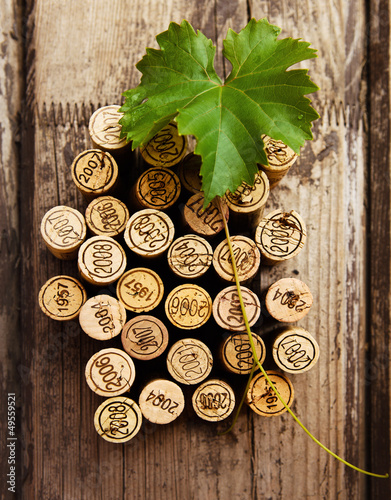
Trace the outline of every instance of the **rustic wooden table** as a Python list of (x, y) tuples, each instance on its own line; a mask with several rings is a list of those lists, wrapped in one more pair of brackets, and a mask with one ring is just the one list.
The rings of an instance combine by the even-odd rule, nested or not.
[(75, 262), (59, 262), (46, 249), (39, 235), (40, 218), (51, 207), (63, 203), (84, 210), (85, 203), (71, 181), (70, 164), (75, 156), (90, 145), (87, 127), (90, 114), (101, 105), (121, 102), (121, 92), (138, 84), (140, 75), (134, 66), (148, 46), (156, 46), (155, 35), (168, 27), (169, 22), (187, 19), (217, 44), (216, 68), (222, 76), (228, 70), (221, 55), (222, 43), (228, 26), (240, 31), (250, 17), (263, 18), (283, 28), (282, 35), (307, 39), (318, 52), (319, 58), (308, 62), (312, 79), (322, 88), (314, 97), (314, 105), (322, 117), (314, 125), (314, 141), (306, 144), (296, 165), (269, 198), (267, 208), (296, 209), (306, 221), (308, 229), (308, 244), (297, 258), (288, 264), (262, 269), (262, 287), (285, 276), (299, 277), (309, 285), (314, 297), (314, 306), (300, 325), (312, 332), (320, 344), (321, 355), (317, 366), (307, 374), (292, 376), (296, 396), (293, 409), (322, 442), (347, 460), (376, 472), (388, 473), (390, 460), (390, 373), (389, 356), (390, 310), (390, 160), (389, 2), (385, 0), (332, 2), (285, 0), (196, 0), (110, 0), (60, 1), (38, 0), (3, 0), (0, 18), (2, 27), (0, 60), (1, 260), (2, 305), (1, 310), (1, 483), (6, 499), (5, 481), (10, 467), (7, 461), (7, 393), (17, 393), (17, 499), (219, 499), (390, 498), (390, 481), (367, 478), (337, 462), (312, 442), (287, 414), (266, 420), (244, 409), (234, 430), (229, 435), (219, 436), (225, 425), (207, 423), (188, 412), (169, 426), (145, 425), (138, 438), (126, 445), (113, 445), (100, 438), (93, 427), (93, 413), (102, 400), (87, 387), (83, 375), (86, 360), (103, 345), (81, 333), (77, 322), (64, 324), (50, 320), (40, 312), (36, 296), (43, 282), (59, 273), (77, 275)]

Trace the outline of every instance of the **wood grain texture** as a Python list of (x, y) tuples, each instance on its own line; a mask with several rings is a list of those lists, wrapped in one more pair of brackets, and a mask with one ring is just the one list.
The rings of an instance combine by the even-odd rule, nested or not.
[[(319, 49), (319, 58), (308, 63), (313, 80), (323, 89), (315, 97), (315, 104), (322, 117), (314, 126), (314, 141), (306, 145), (298, 161), (270, 196), (264, 213), (279, 208), (296, 210), (307, 224), (308, 240), (296, 259), (261, 271), (260, 291), (282, 277), (297, 277), (308, 284), (315, 300), (309, 314), (299, 323), (319, 341), (321, 355), (317, 365), (308, 373), (291, 376), (295, 391), (294, 411), (323, 443), (352, 462), (384, 472), (389, 463), (389, 413), (384, 419), (384, 406), (389, 410), (388, 359), (382, 359), (379, 375), (383, 388), (374, 383), (366, 400), (365, 345), (369, 339), (371, 362), (377, 361), (388, 342), (389, 313), (388, 309), (389, 275), (383, 270), (389, 263), (389, 201), (388, 162), (375, 147), (376, 140), (388, 151), (388, 99), (387, 51), (381, 48), (380, 40), (388, 39), (388, 25), (375, 24), (388, 9), (388, 2), (373, 2), (371, 51), (373, 64), (371, 118), (367, 121), (365, 64), (368, 14), (363, 0), (336, 3), (319, 1), (228, 1), (93, 1), (61, 3), (37, 0), (26, 21), (27, 99), (33, 117), (24, 121), (21, 199), (22, 278), (21, 283), (23, 350), (20, 371), (23, 397), (22, 420), (22, 498), (59, 499), (161, 499), (366, 498), (366, 480), (329, 457), (302, 432), (287, 414), (266, 420), (244, 410), (233, 433), (219, 437), (226, 424), (213, 425), (199, 420), (187, 405), (181, 417), (168, 427), (145, 423), (137, 437), (127, 445), (117, 447), (99, 438), (93, 426), (93, 415), (102, 399), (90, 390), (84, 380), (84, 365), (103, 344), (82, 334), (76, 321), (60, 325), (41, 314), (36, 299), (40, 286), (51, 276), (62, 274), (78, 275), (74, 263), (55, 260), (38, 236), (40, 219), (50, 207), (64, 203), (83, 211), (87, 205), (72, 182), (70, 166), (75, 156), (91, 145), (87, 130), (89, 114), (100, 104), (119, 103), (121, 92), (137, 83), (140, 75), (133, 66), (148, 46), (156, 46), (154, 36), (172, 21), (188, 20), (218, 44), (217, 71), (222, 75), (229, 71), (220, 53), (227, 28), (241, 29), (250, 15), (283, 26), (283, 36), (301, 37)], [(259, 329), (269, 341), (276, 325), (264, 314)], [(374, 479), (371, 498), (377, 499), (387, 486)], [(366, 152), (366, 123), (370, 129), (369, 156)], [(367, 309), (370, 286), (378, 290)], [(369, 424), (378, 425), (367, 442)], [(373, 453), (371, 463), (365, 463), (368, 449)], [(192, 392), (184, 390), (188, 402)]]

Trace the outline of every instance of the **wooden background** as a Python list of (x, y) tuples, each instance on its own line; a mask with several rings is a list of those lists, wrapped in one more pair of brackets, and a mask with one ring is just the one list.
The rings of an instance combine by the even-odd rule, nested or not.
[(227, 436), (217, 436), (226, 424), (212, 425), (198, 419), (189, 411), (171, 426), (144, 426), (138, 438), (126, 445), (115, 446), (99, 438), (93, 427), (93, 413), (102, 400), (88, 389), (83, 373), (86, 360), (103, 345), (86, 337), (75, 323), (59, 324), (43, 316), (36, 301), (39, 288), (51, 275), (66, 273), (76, 276), (76, 263), (59, 262), (47, 252), (38, 232), (43, 213), (56, 204), (68, 204), (83, 210), (86, 205), (72, 184), (69, 167), (75, 155), (90, 146), (87, 128), (89, 115), (100, 105), (120, 103), (122, 91), (138, 84), (140, 75), (134, 66), (148, 46), (156, 46), (155, 35), (185, 17), (218, 45), (217, 68), (221, 76), (227, 71), (221, 55), (222, 41), (229, 26), (239, 31), (251, 17), (264, 18), (283, 28), (282, 35), (304, 38), (319, 50), (319, 58), (308, 62), (311, 78), (322, 88), (314, 97), (314, 105), (322, 117), (314, 125), (314, 141), (306, 145), (296, 165), (270, 197), (267, 208), (296, 209), (308, 224), (308, 244), (294, 262), (262, 271), (262, 287), (282, 277), (295, 276), (309, 284), (314, 297), (314, 307), (300, 324), (317, 338), (322, 352), (318, 364), (310, 373), (292, 376), (296, 398), (292, 409), (323, 443), (354, 464), (381, 473), (389, 472), (390, 456), (390, 253), (389, 2), (385, 0), (304, 1), (292, 0), (110, 0), (2, 0), (0, 53), (1, 265), (1, 322), (0, 419), (1, 441), (0, 468), (3, 499), (7, 497), (5, 480), (8, 470), (6, 446), (6, 394), (17, 392), (18, 448), (17, 499), (115, 499), (383, 499), (390, 498), (390, 480), (370, 479), (346, 468), (315, 445), (288, 415), (265, 420), (244, 409), (235, 430)]

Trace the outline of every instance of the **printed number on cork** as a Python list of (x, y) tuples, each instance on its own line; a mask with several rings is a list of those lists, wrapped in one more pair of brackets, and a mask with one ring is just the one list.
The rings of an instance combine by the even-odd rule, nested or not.
[(186, 136), (179, 135), (176, 123), (171, 122), (154, 136), (145, 147), (141, 148), (141, 154), (145, 161), (153, 166), (172, 167), (181, 161), (186, 152), (187, 142)]
[(121, 201), (110, 196), (102, 196), (92, 201), (88, 206), (86, 210), (86, 222), (91, 232), (95, 235), (100, 235), (112, 237), (118, 236), (122, 232), (124, 231), (129, 218), (129, 212), (125, 204)]
[(113, 157), (107, 152), (102, 151), (98, 149), (94, 149), (84, 151), (75, 158), (72, 164), (71, 171), (73, 180), (77, 187), (86, 198), (91, 200), (96, 197), (106, 194), (113, 188), (117, 181), (118, 175), (118, 167)]
[(146, 385), (142, 391), (139, 398), (139, 405), (143, 415), (146, 419), (153, 423), (160, 424), (167, 424), (175, 420), (183, 411), (185, 403), (184, 395), (180, 387), (175, 383), (171, 381), (162, 379), (157, 379)]
[(319, 356), (319, 345), (312, 335), (304, 329), (300, 327), (289, 327), (277, 336), (273, 344), (273, 357), (277, 365), (283, 370), (289, 373), (302, 373), (312, 368), (318, 360)]
[[(258, 373), (252, 380), (246, 398), (248, 404), (253, 411), (260, 415), (268, 417), (280, 415), (286, 411), (287, 411), (285, 407), (281, 402), (272, 388), (267, 381), (263, 373)], [(266, 373), (288, 407), (290, 407), (293, 401), (294, 393), (293, 385), (287, 376), (276, 371), (269, 370)]]
[[(204, 200), (204, 195), (201, 193), (196, 193), (187, 202), (184, 209), (184, 217), (186, 222), (195, 233), (204, 236), (212, 237), (222, 231), (224, 227), (223, 219), (217, 204), (213, 201), (208, 204), (205, 209), (203, 208)], [(222, 210), (225, 218), (228, 222), (229, 214), (229, 210), (226, 203), (222, 198), (221, 203)]]
[(194, 329), (199, 327), (206, 323), (210, 317), (212, 312), (212, 301), (208, 293), (202, 288), (193, 284), (186, 284), (177, 287), (171, 291), (166, 300), (165, 307), (166, 314), (169, 320), (177, 327), (183, 329)]
[(99, 406), (95, 413), (94, 422), (96, 430), (101, 437), (110, 442), (115, 443), (123, 443), (132, 439), (140, 430), (142, 422), (142, 414), (140, 408), (132, 399), (122, 396), (108, 398)]
[(284, 278), (271, 285), (267, 292), (265, 302), (266, 307), (270, 315), (275, 319), (282, 322), (295, 322), (301, 319), (308, 313), (313, 301), (312, 295), (307, 285), (303, 282), (297, 279), (291, 278)]
[(119, 280), (117, 286), (117, 296), (126, 309), (135, 312), (145, 312), (150, 311), (156, 307), (163, 298), (164, 290), (163, 282), (157, 273), (147, 268), (135, 268), (126, 272)]
[(226, 419), (232, 412), (235, 406), (235, 397), (233, 389), (224, 381), (216, 379), (212, 379), (205, 382), (198, 387), (194, 393), (192, 399), (193, 408), (199, 417), (207, 421), (216, 422)]
[(167, 367), (170, 374), (177, 382), (189, 385), (196, 384), (207, 378), (212, 368), (213, 362), (212, 354), (209, 348), (202, 342), (196, 339), (189, 338), (180, 340), (173, 345), (169, 351), (167, 357)]
[(103, 294), (91, 298), (85, 303), (81, 309), (79, 316), (80, 326), (87, 335), (98, 340), (108, 340), (118, 335), (121, 331), (126, 321), (126, 312), (124, 306), (116, 299), (108, 295)]
[(122, 344), (126, 352), (132, 357), (141, 360), (148, 360), (153, 359), (161, 355), (167, 347), (169, 338), (167, 329), (163, 323), (156, 317), (149, 315), (141, 315), (128, 321), (123, 328), (121, 336)]
[(141, 175), (136, 184), (135, 189), (135, 195), (138, 202), (142, 207), (163, 210), (170, 208), (177, 200), (180, 194), (181, 188), (180, 180), (174, 172), (167, 168), (155, 167), (148, 170)]
[(211, 265), (213, 257), (213, 251), (211, 245), (203, 238), (196, 235), (190, 234), (179, 238), (173, 242), (169, 249), (167, 256), (168, 263), (172, 271), (177, 275), (183, 278), (196, 278), (202, 276), (208, 270)]
[[(218, 293), (213, 302), (213, 315), (216, 322), (220, 326), (225, 329), (233, 331), (242, 331), (245, 329), (245, 325), (236, 286), (231, 286), (226, 288), (225, 288)], [(258, 296), (252, 291), (246, 287), (241, 286), (243, 300), (250, 328), (254, 325), (260, 316), (261, 310), (260, 302)]]
[(127, 146), (126, 137), (120, 138), (121, 126), (118, 121), (123, 117), (123, 113), (119, 113), (120, 106), (116, 105), (109, 105), (97, 109), (92, 115), (89, 121), (89, 131), (90, 137), (95, 147), (114, 152), (121, 150)]
[(53, 319), (62, 321), (74, 319), (78, 316), (81, 308), (87, 299), (87, 295), (84, 286), (77, 280), (69, 276), (61, 275), (49, 279), (42, 287), (39, 293), (39, 304), (42, 311), (48, 316)]
[[(235, 333), (230, 335), (225, 341), (222, 348), (222, 360), (226, 369), (234, 373), (241, 374), (248, 374), (251, 372), (254, 360), (250, 343), (247, 332), (243, 333)], [(260, 336), (252, 332), (252, 336), (258, 359), (261, 365), (264, 362), (266, 354), (265, 344)]]
[[(260, 253), (254, 241), (244, 236), (237, 235), (230, 238), (240, 283), (246, 281), (254, 277), (259, 268), (260, 262)], [(233, 270), (232, 261), (229, 247), (227, 241), (222, 241), (216, 248), (213, 255), (213, 265), (218, 275), (226, 281), (235, 282), (235, 276)]]

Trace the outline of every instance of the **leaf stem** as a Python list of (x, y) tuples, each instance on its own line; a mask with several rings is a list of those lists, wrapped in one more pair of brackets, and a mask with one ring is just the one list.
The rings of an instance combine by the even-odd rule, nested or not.
[[(218, 197), (218, 203), (220, 212), (222, 215), (227, 242), (229, 248), (235, 280), (241, 308), (254, 359), (255, 360), (252, 374), (254, 370), (255, 364), (259, 367), (265, 378), (277, 397), (295, 421), (314, 442), (319, 445), (322, 449), (347, 466), (359, 472), (369, 476), (380, 478), (388, 478), (390, 474), (377, 474), (362, 469), (348, 462), (336, 454), (324, 445), (309, 431), (295, 414), (288, 406), (283, 399), (270, 379), (267, 373), (259, 361), (257, 355), (244, 305), (237, 269), (235, 258), (232, 247), (228, 226), (222, 210), (220, 197)], [(239, 414), (237, 414), (233, 423), (227, 432), (231, 430)], [(247, 389), (242, 400), (241, 405), (243, 404)], [(250, 379), (248, 383), (249, 386)]]

